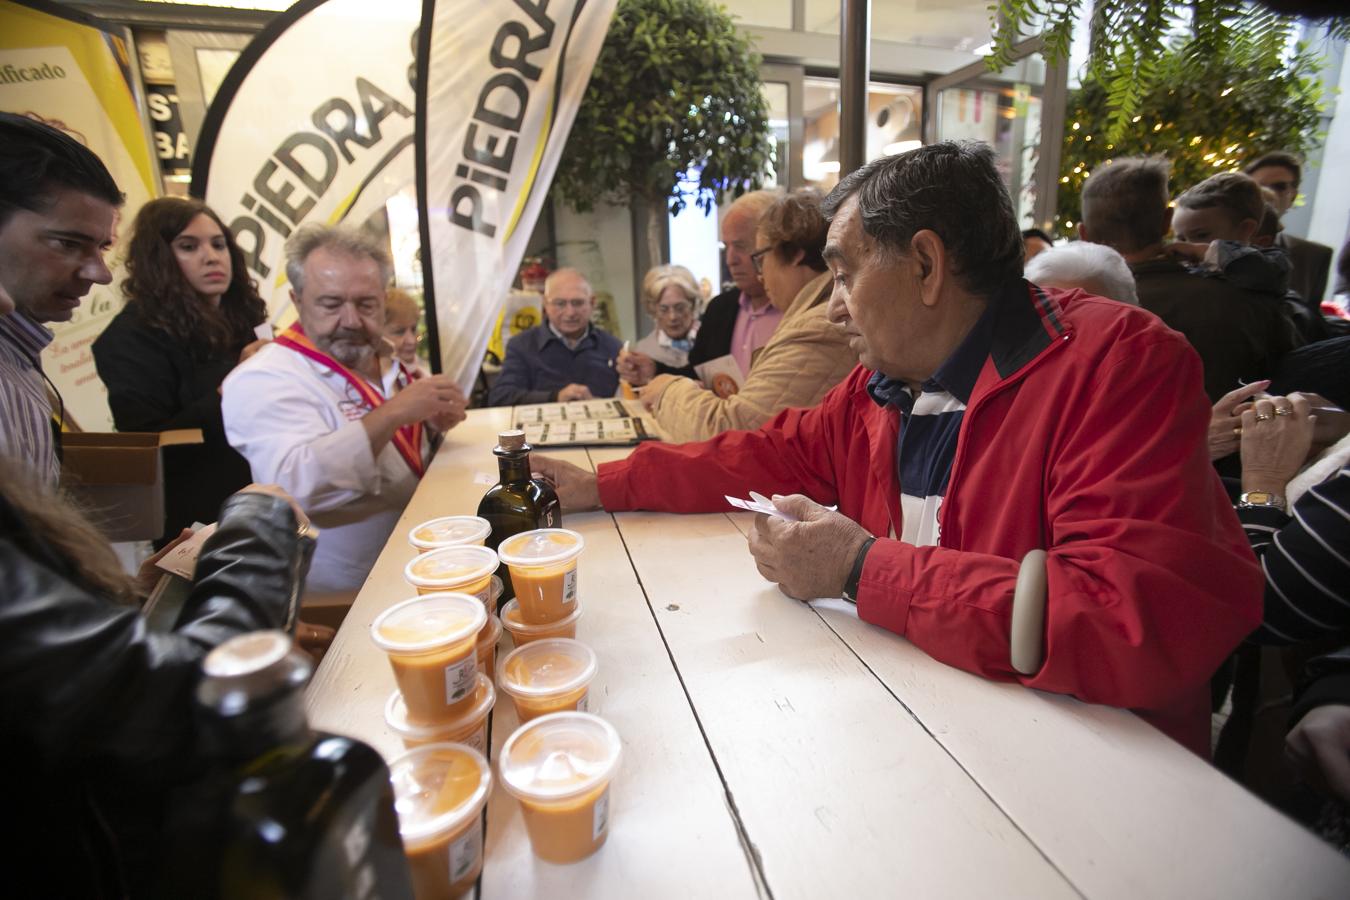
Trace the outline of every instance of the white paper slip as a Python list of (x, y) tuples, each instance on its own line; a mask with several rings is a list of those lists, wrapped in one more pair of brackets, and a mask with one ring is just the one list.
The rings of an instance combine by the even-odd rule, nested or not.
[(192, 580), (198, 555), (204, 542), (217, 528), (216, 522), (197, 529), (191, 537), (176, 546), (157, 562), (157, 568), (187, 580)]
[(836, 611), (854, 618), (859, 618), (856, 605), (840, 598), (822, 598), (808, 601), (808, 605), (817, 610), (829, 610)]
[(724, 399), (739, 392), (744, 382), (744, 375), (734, 357), (728, 354), (695, 366), (695, 371), (703, 385), (717, 396)]
[[(750, 491), (750, 501), (726, 495), (723, 497), (734, 507), (756, 513), (762, 513), (788, 521), (798, 521), (795, 517), (775, 507), (770, 499), (754, 491)], [(836, 506), (824, 507), (832, 511), (837, 510)]]

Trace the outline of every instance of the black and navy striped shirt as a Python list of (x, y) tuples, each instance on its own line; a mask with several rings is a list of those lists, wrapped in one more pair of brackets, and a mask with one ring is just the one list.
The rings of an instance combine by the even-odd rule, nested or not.
[(1238, 509), (1238, 515), (1266, 575), (1264, 622), (1251, 639), (1263, 644), (1286, 644), (1350, 632), (1350, 468), (1342, 467), (1336, 475), (1313, 487), (1294, 503), (1288, 516), (1278, 509), (1258, 508)]
[(898, 538), (915, 546), (932, 546), (940, 543), (939, 510), (949, 482), (963, 416), (977, 380), (991, 350), (996, 311), (992, 303), (955, 351), (922, 386), (918, 398), (904, 382), (875, 372), (868, 384), (869, 394), (878, 405), (896, 407), (901, 418), (896, 454), (896, 465), (901, 490), (902, 532)]

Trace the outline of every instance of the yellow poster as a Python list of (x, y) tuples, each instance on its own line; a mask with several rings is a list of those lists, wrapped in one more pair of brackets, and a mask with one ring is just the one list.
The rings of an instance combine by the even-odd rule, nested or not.
[(157, 165), (136, 103), (127, 45), (116, 30), (65, 17), (44, 3), (41, 9), (3, 0), (0, 4), (0, 110), (33, 116), (68, 132), (100, 156), (127, 197), (115, 226), (114, 245), (108, 259), (115, 281), (109, 286), (94, 286), (70, 322), (53, 324), (56, 339), (43, 355), (44, 369), (62, 393), (68, 415), (85, 430), (104, 431), (113, 429), (104, 389), (96, 375), (90, 345), (121, 306), (120, 246), (139, 207), (158, 194)]

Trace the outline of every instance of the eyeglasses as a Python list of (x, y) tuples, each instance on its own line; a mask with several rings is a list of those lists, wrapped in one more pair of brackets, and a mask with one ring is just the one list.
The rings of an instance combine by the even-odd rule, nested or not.
[(688, 302), (680, 302), (673, 305), (661, 304), (656, 307), (657, 314), (662, 317), (671, 316), (681, 316), (689, 314), (692, 310), (692, 304)]
[(763, 262), (764, 256), (774, 249), (776, 245), (770, 245), (770, 246), (759, 249), (751, 253), (749, 257), (756, 273), (763, 274)]
[(552, 308), (561, 310), (570, 307), (574, 309), (582, 309), (591, 301), (586, 298), (552, 298), (547, 301), (547, 305)]

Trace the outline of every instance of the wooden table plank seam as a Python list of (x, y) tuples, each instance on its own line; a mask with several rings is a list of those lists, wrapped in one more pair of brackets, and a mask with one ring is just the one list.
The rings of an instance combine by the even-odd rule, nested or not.
[(1049, 856), (1045, 850), (1020, 824), (1012, 814), (986, 787), (955, 754), (939, 734), (935, 733), (910, 706), (849, 642), (820, 611), (812, 609), (822, 622), (858, 660), (861, 665), (876, 678), (882, 687), (918, 725), (951, 759), (973, 784), (1008, 821), (1015, 830), (1020, 833), (1053, 870), (1059, 874), (1073, 891), (1085, 900), (1088, 896), (1058, 864)]
[[(633, 568), (638, 585), (666, 652), (677, 680), (684, 693), (708, 754), (723, 788), (725, 801), (743, 852), (749, 865), (759, 897), (774, 900), (773, 890), (768, 884), (761, 855), (751, 839), (724, 772), (710, 741), (705, 726), (661, 625), (641, 575), (633, 561), (626, 539), (616, 517), (610, 514), (625, 554)], [(597, 462), (592, 458), (591, 462), (593, 471)]]

